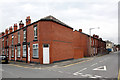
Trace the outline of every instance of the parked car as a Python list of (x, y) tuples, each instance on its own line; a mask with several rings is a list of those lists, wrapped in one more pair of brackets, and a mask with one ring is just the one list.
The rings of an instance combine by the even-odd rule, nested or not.
[(107, 51), (108, 55), (112, 50), (108, 48)]
[(8, 63), (8, 59), (6, 55), (1, 55), (0, 57), (1, 63)]

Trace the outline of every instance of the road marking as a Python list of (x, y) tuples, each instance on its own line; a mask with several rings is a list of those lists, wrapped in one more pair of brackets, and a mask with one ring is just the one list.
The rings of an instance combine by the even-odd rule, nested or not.
[(64, 62), (53, 63), (55, 64), (66, 63), (71, 61), (66, 61)]
[(88, 60), (87, 60), (76, 63), (71, 64), (63, 66), (63, 67), (67, 67), (77, 64), (82, 63), (88, 61), (93, 60), (93, 58)]
[(72, 74), (75, 75), (82, 74), (79, 72), (81, 72), (87, 69), (88, 68), (84, 68), (79, 71)]
[(103, 77), (98, 75), (94, 75), (88, 74), (78, 73), (78, 74), (74, 74), (74, 75), (78, 75), (79, 74), (80, 76), (88, 78), (101, 78)]
[[(49, 69), (53, 67), (47, 67), (43, 68), (39, 67), (33, 67), (29, 66), (31, 67), (27, 66), (23, 66), (14, 64), (9, 64), (7, 65), (12, 65), (13, 66), (25, 68), (34, 69)], [(53, 66), (55, 68), (58, 66)]]
[(72, 74), (75, 75), (75, 76), (79, 74), (81, 75), (83, 73), (79, 73), (77, 72)]
[(98, 67), (92, 70), (94, 70), (105, 71), (106, 71), (106, 66), (101, 66), (99, 67)]
[(87, 77), (91, 77), (93, 75), (89, 74), (84, 74), (83, 76), (83, 74), (80, 76)]
[(58, 72), (63, 73), (62, 71), (58, 71)]
[(94, 75), (95, 77), (100, 78), (103, 76)]
[(96, 64), (92, 64), (91, 67), (97, 65), (99, 63), (94, 63)]

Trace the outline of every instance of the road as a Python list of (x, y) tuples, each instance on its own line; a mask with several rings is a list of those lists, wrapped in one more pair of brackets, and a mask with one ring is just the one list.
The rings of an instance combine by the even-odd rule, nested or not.
[[(89, 60), (90, 61), (86, 61), (79, 63), (75, 63), (67, 65), (61, 67), (57, 66), (58, 67), (52, 67), (43, 69), (37, 68), (35, 69), (31, 68), (27, 68), (23, 67), (15, 66), (8, 64), (3, 64), (2, 67), (2, 77), (5, 78), (117, 78), (118, 76), (118, 54), (117, 52), (115, 53), (110, 53), (110, 54), (98, 57), (94, 57)], [(120, 52), (119, 53), (120, 55)]]

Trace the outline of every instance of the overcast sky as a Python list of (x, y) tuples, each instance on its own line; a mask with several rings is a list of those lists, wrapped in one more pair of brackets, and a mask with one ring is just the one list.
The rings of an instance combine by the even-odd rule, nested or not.
[(18, 23), (22, 19), (24, 23), (27, 16), (31, 16), (32, 22), (39, 20), (39, 19), (49, 15), (51, 15), (55, 17), (75, 29), (82, 29), (84, 33), (90, 34), (89, 33), (89, 28), (100, 27), (100, 29), (96, 29), (92, 30), (92, 35), (94, 34), (98, 35), (105, 40), (109, 40), (115, 43), (119, 42), (118, 41), (118, 1), (120, 0), (0, 0), (0, 32), (5, 31), (5, 29), (11, 27), (9, 26), (13, 26), (14, 23)]

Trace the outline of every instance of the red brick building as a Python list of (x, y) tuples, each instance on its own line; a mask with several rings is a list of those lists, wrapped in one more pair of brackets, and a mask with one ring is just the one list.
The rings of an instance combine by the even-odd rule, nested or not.
[[(19, 24), (19, 29), (17, 25), (18, 24), (14, 24), (13, 29), (11, 26), (10, 28), (5, 30), (5, 34), (2, 34), (2, 37), (0, 37), (0, 44), (2, 48), (1, 49), (2, 54), (4, 54), (8, 56), (9, 60), (19, 61), (28, 62), (33, 62), (43, 64), (49, 64), (58, 61), (70, 59), (74, 59), (81, 58), (85, 56), (90, 56), (89, 51), (90, 53), (90, 46), (89, 39), (90, 41), (90, 36), (82, 32), (82, 29), (79, 29), (79, 31), (73, 31), (73, 28), (65, 24), (52, 16), (48, 16), (46, 17), (41, 19), (35, 22), (31, 23), (31, 21), (30, 17), (27, 17), (26, 21), (26, 25), (25, 27), (23, 22), (22, 24), (22, 20)], [(100, 39), (99, 39), (97, 35), (95, 35), (91, 38), (92, 40), (91, 44), (92, 42), (91, 48), (92, 46), (95, 51), (96, 52), (93, 54), (97, 54), (99, 52), (99, 48), (105, 48), (104, 44), (106, 43)]]

